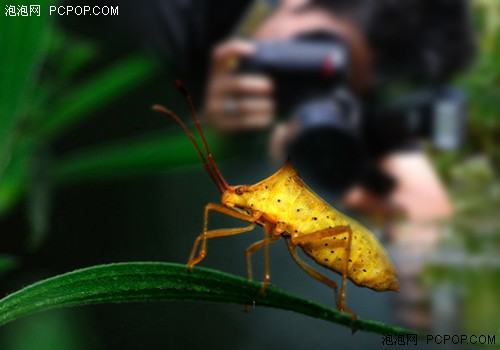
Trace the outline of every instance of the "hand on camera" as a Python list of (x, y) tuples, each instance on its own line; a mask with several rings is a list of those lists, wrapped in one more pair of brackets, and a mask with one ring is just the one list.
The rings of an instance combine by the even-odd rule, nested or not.
[(253, 53), (255, 47), (252, 43), (240, 40), (225, 41), (215, 48), (212, 54), (211, 70), (206, 92), (205, 103), (205, 115), (216, 128), (224, 132), (232, 132), (265, 128), (272, 122), (274, 111), (274, 103), (272, 98), (273, 84), (270, 78), (262, 75), (237, 73), (238, 60)]

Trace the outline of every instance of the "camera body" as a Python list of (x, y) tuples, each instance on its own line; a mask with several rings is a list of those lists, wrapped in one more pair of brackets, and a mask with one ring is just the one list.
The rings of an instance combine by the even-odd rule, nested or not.
[(256, 43), (256, 53), (241, 62), (241, 71), (263, 73), (269, 75), (275, 83), (275, 98), (277, 102), (279, 116), (289, 119), (298, 126), (298, 133), (288, 147), (288, 153), (298, 167), (331, 191), (340, 194), (355, 183), (361, 183), (377, 194), (382, 195), (389, 193), (394, 184), (391, 178), (377, 170), (374, 164), (383, 155), (396, 150), (411, 147), (416, 140), (427, 139), (438, 149), (452, 149), (458, 147), (463, 140), (465, 119), (465, 96), (461, 91), (445, 85), (433, 86), (423, 90), (409, 93), (393, 101), (379, 101), (375, 98), (359, 97), (349, 80), (352, 59), (347, 44), (339, 37), (329, 34), (301, 37), (286, 41), (262, 41)]

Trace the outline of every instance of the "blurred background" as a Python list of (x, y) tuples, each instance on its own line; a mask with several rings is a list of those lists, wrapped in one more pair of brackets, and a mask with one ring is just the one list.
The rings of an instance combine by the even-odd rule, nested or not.
[[(201, 232), (204, 204), (219, 201), (219, 194), (204, 171), (189, 141), (174, 123), (150, 110), (151, 104), (162, 103), (189, 121), (188, 109), (173, 85), (177, 78), (184, 81), (202, 115), (210, 146), (229, 184), (252, 184), (272, 174), (290, 152), (306, 183), (330, 203), (360, 220), (380, 237), (400, 271), (401, 293), (380, 293), (348, 283), (347, 304), (362, 317), (440, 334), (500, 335), (500, 216), (500, 123), (500, 3), (495, 0), (453, 1), (313, 1), (258, 1), (254, 2), (154, 1), (142, 5), (132, 1), (84, 2), (63, 1), (40, 4), (40, 16), (29, 12), (29, 3), (1, 0), (5, 14), (0, 19), (0, 287), (3, 296), (42, 279), (79, 268), (121, 261), (162, 261), (186, 263), (194, 238)], [(200, 347), (229, 349), (276, 348), (383, 348), (381, 336), (359, 332), (351, 336), (351, 329), (279, 310), (258, 308), (247, 314), (237, 305), (190, 302), (158, 302), (96, 306), (50, 311), (19, 320), (0, 328), (0, 349), (171, 349)], [(298, 269), (281, 241), (271, 247), (272, 283), (287, 291), (333, 306), (331, 291)], [(258, 232), (211, 241), (203, 266), (245, 276), (243, 251), (262, 234)], [(67, 12), (69, 6), (118, 7), (118, 15), (79, 15)], [(212, 227), (233, 227), (239, 223), (217, 215), (211, 222)], [(258, 252), (253, 259), (257, 272), (263, 271)], [(50, 6), (61, 6), (62, 14), (50, 13)], [(22, 6), (27, 4), (28, 16), (20, 16)]]

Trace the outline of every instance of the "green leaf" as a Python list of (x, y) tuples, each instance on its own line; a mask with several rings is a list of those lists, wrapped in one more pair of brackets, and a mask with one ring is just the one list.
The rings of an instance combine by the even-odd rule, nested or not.
[(242, 278), (206, 268), (194, 268), (191, 272), (187, 271), (185, 265), (155, 262), (135, 262), (104, 265), (86, 268), (54, 277), (33, 284), (0, 300), (0, 325), (13, 321), (21, 317), (37, 312), (54, 308), (115, 302), (174, 300), (197, 300), (260, 305), (289, 310), (361, 330), (383, 334), (415, 334), (415, 331), (387, 325), (383, 323), (359, 318), (355, 322), (347, 314), (287, 293), (273, 286), (267, 288), (265, 295), (259, 295), (260, 284)]
[[(169, 167), (190, 164), (201, 164), (197, 154), (182, 130), (177, 129), (164, 133), (120, 141), (104, 146), (96, 147), (67, 156), (59, 160), (55, 165), (52, 177), (55, 183), (76, 182), (86, 180), (128, 176), (140, 173), (163, 170)], [(225, 148), (213, 132), (207, 129), (205, 135), (213, 153), (218, 159), (227, 155), (230, 151)]]
[(32, 140), (26, 140), (23, 142), (19, 142), (17, 146), (13, 151), (8, 160), (5, 168), (0, 168), (0, 217), (6, 214), (19, 200), (26, 192), (29, 185), (31, 157), (35, 147)]
[(17, 159), (10, 165), (5, 173), (1, 175), (0, 188), (0, 218), (4, 215), (13, 207), (26, 192), (28, 179), (27, 170), (27, 158), (23, 159)]
[(159, 66), (157, 62), (148, 57), (142, 56), (132, 56), (118, 63), (99, 74), (90, 78), (80, 86), (70, 91), (65, 95), (61, 96), (60, 101), (54, 108), (47, 113), (47, 120), (44, 120), (40, 123), (38, 131), (40, 135), (49, 139), (56, 136), (67, 128), (78, 122), (81, 118), (105, 104), (109, 103), (114, 99), (122, 95), (137, 85), (139, 81), (146, 79), (153, 75)]
[(85, 40), (79, 37), (77, 42), (74, 38), (68, 36), (64, 31), (59, 31), (60, 36), (67, 36), (62, 39), (64, 42), (63, 46), (60, 50), (64, 52), (64, 56), (60, 58), (60, 71), (57, 73), (64, 79), (69, 80), (74, 74), (78, 72), (93, 60), (98, 54), (98, 48), (96, 44), (89, 40)]
[(46, 11), (42, 10), (40, 16), (17, 16), (18, 6), (24, 6), (29, 11), (30, 5), (19, 5), (9, 2), (1, 1), (1, 8), (6, 11), (14, 6), (16, 16), (8, 16), (4, 13), (0, 23), (0, 116), (0, 215), (4, 214), (21, 196), (27, 187), (25, 181), (27, 177), (26, 166), (29, 157), (26, 153), (23, 145), (19, 145), (19, 140), (23, 119), (30, 107), (33, 92), (36, 88), (41, 63), (45, 58), (47, 43), (52, 27), (52, 20)]
[[(1, 35), (0, 46), (0, 99), (0, 154), (10, 152), (11, 135), (19, 119), (25, 111), (30, 102), (30, 94), (36, 85), (39, 66), (45, 56), (46, 43), (51, 30), (51, 18), (42, 6), (40, 16), (5, 16), (5, 11), (13, 5), (17, 12), (19, 4), (1, 0), (2, 16), (0, 23), (0, 31)], [(30, 4), (24, 4), (29, 12)], [(0, 160), (4, 159), (0, 155)]]
[(49, 170), (51, 166), (51, 155), (49, 149), (43, 144), (39, 144), (33, 152), (33, 156), (30, 163), (30, 171), (27, 206), (27, 216), (30, 229), (30, 234), (27, 238), (26, 243), (27, 247), (32, 251), (36, 250), (45, 239), (49, 232), (49, 221), (51, 209), (52, 187), (49, 175)]

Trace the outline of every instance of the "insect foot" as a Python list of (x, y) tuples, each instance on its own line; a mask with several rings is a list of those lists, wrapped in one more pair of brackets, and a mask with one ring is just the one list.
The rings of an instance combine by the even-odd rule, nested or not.
[(261, 287), (259, 291), (259, 295), (265, 295), (266, 290), (268, 285), (270, 281), (270, 275), (268, 274), (266, 274), (262, 282)]
[(342, 311), (348, 315), (350, 316), (351, 320), (351, 329), (353, 335), (357, 330), (356, 325), (357, 318), (357, 314), (350, 310), (344, 307), (344, 309), (340, 311)]

